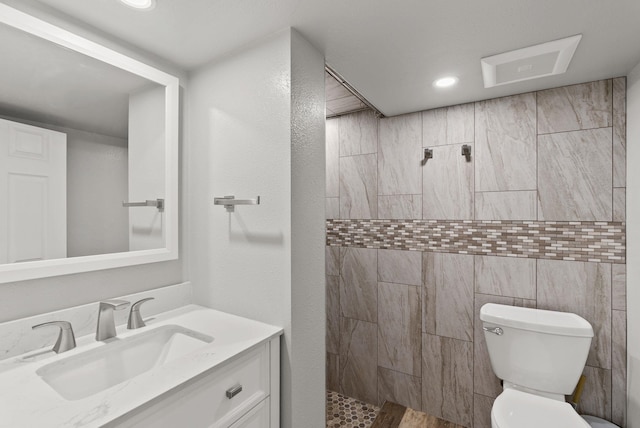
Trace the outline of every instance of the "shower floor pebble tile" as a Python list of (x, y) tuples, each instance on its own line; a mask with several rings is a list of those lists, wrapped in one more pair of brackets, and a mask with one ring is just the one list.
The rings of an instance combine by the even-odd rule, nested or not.
[(333, 391), (327, 391), (327, 401), (326, 410), (327, 428), (370, 428), (378, 413), (380, 408), (354, 399), (343, 395)]

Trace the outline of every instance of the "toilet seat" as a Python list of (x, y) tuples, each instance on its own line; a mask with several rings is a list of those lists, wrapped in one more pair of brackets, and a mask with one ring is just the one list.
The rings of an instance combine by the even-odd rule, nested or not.
[(495, 400), (491, 413), (492, 428), (590, 428), (589, 424), (567, 403), (511, 389), (506, 389)]

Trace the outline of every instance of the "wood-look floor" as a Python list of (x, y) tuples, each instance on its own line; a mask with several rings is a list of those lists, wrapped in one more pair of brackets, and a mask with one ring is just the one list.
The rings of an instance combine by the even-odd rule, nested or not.
[(463, 427), (436, 417), (406, 407), (398, 404), (386, 401), (382, 407), (371, 428), (463, 428)]

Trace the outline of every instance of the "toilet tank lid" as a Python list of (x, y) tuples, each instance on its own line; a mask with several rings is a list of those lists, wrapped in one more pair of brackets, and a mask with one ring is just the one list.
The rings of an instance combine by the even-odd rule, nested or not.
[(493, 324), (526, 330), (551, 334), (570, 336), (587, 337), (593, 337), (593, 330), (591, 324), (583, 318), (573, 313), (552, 311), (488, 303), (482, 306), (480, 313), (480, 320)]

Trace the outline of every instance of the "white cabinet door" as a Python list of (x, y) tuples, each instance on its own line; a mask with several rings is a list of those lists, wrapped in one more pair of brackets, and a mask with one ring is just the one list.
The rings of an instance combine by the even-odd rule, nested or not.
[(65, 258), (67, 253), (66, 194), (66, 134), (6, 120), (0, 118), (0, 264), (60, 258)]
[(245, 415), (229, 428), (269, 428), (270, 420), (269, 407), (269, 398), (267, 398), (252, 409)]

